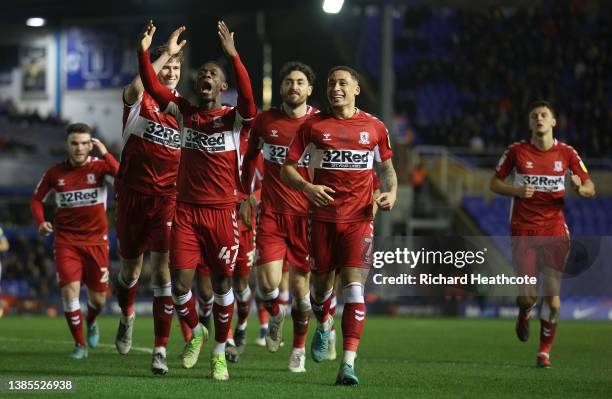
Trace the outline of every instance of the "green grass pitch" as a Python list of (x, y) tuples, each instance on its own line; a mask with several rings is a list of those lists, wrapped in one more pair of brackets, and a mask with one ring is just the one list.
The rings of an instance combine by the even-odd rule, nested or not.
[[(229, 364), (231, 380), (227, 382), (212, 382), (209, 376), (209, 359), (210, 343), (205, 345), (198, 364), (191, 370), (181, 369), (178, 355), (182, 345), (177, 323), (173, 323), (173, 331), (169, 348), (169, 374), (163, 377), (153, 376), (149, 370), (150, 356), (146, 351), (152, 344), (152, 318), (137, 317), (134, 338), (134, 350), (127, 356), (117, 355), (113, 344), (118, 318), (100, 317), (102, 347), (90, 350), (89, 358), (82, 361), (71, 361), (66, 357), (72, 348), (71, 339), (63, 318), (25, 317), (0, 318), (0, 379), (53, 379), (72, 378), (77, 386), (74, 394), (61, 395), (66, 397), (117, 398), (121, 397), (142, 398), (370, 398), (559, 398), (609, 398), (612, 394), (612, 323), (561, 321), (552, 357), (554, 368), (545, 370), (535, 368), (539, 323), (532, 321), (532, 337), (528, 343), (521, 343), (514, 337), (513, 320), (483, 320), (368, 317), (356, 366), (361, 382), (359, 388), (333, 386), (338, 365), (338, 361), (315, 364), (309, 357), (306, 364), (307, 373), (297, 375), (287, 372), (289, 344), (273, 355), (253, 344), (257, 326), (256, 320), (251, 320), (247, 348), (237, 365)], [(29, 396), (3, 391), (0, 396), (10, 398)], [(290, 341), (290, 323), (285, 324), (285, 340)]]

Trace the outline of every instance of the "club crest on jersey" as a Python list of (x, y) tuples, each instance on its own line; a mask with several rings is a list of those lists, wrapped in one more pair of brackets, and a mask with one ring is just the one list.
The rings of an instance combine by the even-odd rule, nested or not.
[(278, 137), (278, 130), (271, 130), (271, 132), (270, 136), (273, 137)]
[(329, 133), (323, 133), (323, 139), (321, 140), (326, 141), (331, 141), (331, 134)]
[(86, 175), (87, 179), (87, 183), (90, 184), (96, 184), (95, 174), (90, 173)]
[(530, 169), (534, 167), (533, 162), (531, 161), (527, 161), (525, 166), (526, 168), (530, 168)]
[(57, 185), (60, 186), (65, 186), (65, 180), (63, 179), (58, 179)]
[(222, 117), (220, 116), (216, 116), (214, 117), (213, 118), (213, 128), (218, 128), (223, 127)]
[(358, 143), (361, 144), (368, 144), (370, 143), (369, 138), (369, 133), (366, 131), (362, 131), (364, 132), (360, 132), (360, 138)]
[(556, 172), (561, 172), (563, 170), (563, 166), (561, 161), (555, 161), (554, 164), (554, 169), (552, 169)]

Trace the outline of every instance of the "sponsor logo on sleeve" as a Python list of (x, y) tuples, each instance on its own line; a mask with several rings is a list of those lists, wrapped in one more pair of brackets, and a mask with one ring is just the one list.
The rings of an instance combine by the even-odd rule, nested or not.
[(585, 165), (582, 160), (581, 160), (579, 164), (580, 164), (580, 166), (583, 171), (583, 172), (588, 173), (587, 169)]

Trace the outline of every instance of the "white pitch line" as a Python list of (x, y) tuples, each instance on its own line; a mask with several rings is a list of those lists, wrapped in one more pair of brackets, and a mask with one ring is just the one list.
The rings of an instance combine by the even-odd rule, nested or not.
[[(38, 339), (22, 338), (6, 337), (0, 336), (0, 341), (26, 342), (46, 343), (51, 344), (74, 344), (74, 341), (62, 340), (48, 340)], [(131, 349), (135, 351), (140, 352), (151, 354), (154, 352), (151, 348), (138, 347), (132, 346)], [(115, 345), (99, 343), (97, 347), (115, 349)]]

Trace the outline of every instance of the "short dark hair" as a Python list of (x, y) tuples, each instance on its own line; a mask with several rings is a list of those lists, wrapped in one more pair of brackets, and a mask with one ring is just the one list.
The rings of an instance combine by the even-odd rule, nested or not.
[(77, 133), (86, 133), (91, 135), (92, 134), (92, 130), (90, 126), (84, 123), (74, 123), (69, 125), (68, 125), (66, 129), (66, 136), (69, 136), (70, 134)]
[[(150, 57), (152, 62), (156, 61), (167, 49), (167, 45), (163, 45), (156, 47), (151, 53)], [(170, 58), (169, 62), (174, 60), (180, 63), (183, 63), (184, 59), (184, 55), (183, 50), (180, 50), (179, 52)]]
[(550, 111), (553, 117), (555, 117), (556, 113), (554, 108), (550, 102), (545, 100), (537, 100), (530, 103), (528, 110), (528, 114), (532, 114), (531, 113), (535, 108), (544, 107), (548, 108)]
[(281, 83), (291, 72), (296, 71), (302, 72), (306, 77), (310, 85), (314, 85), (313, 84), (316, 78), (316, 76), (312, 68), (308, 65), (298, 61), (289, 61), (282, 66), (279, 73)]
[(211, 60), (203, 63), (200, 66), (197, 70), (199, 72), (206, 64), (210, 64), (214, 65), (222, 72), (224, 81), (227, 82), (227, 76), (226, 72), (224, 68), (220, 63), (216, 61)]
[(336, 66), (330, 69), (327, 76), (329, 80), (329, 78), (335, 71), (339, 71), (339, 70), (348, 72), (355, 81), (359, 84), (360, 80), (360, 77), (358, 72), (354, 69), (348, 66), (340, 65), (341, 66)]

